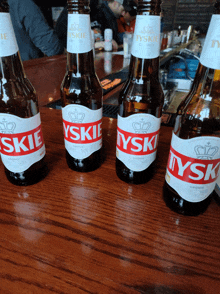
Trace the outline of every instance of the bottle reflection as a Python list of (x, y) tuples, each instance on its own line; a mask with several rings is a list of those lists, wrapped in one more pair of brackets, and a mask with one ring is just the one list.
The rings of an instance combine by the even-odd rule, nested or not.
[(110, 74), (112, 71), (112, 53), (110, 52), (106, 52), (108, 51), (104, 52), (104, 69), (105, 73)]
[(43, 222), (42, 217), (44, 215), (46, 208), (42, 203), (35, 203), (31, 202), (29, 194), (25, 188), (24, 190), (23, 190), (17, 194), (19, 198), (18, 200), (14, 202), (14, 209), (17, 223), (20, 234), (26, 241), (33, 243), (35, 243), (41, 239), (45, 233), (47, 231), (45, 222)]

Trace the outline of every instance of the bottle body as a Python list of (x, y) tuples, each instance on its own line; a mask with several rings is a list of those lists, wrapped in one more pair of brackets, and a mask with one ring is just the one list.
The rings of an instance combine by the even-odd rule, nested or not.
[[(119, 96), (119, 106), (117, 132), (116, 163), (116, 172), (118, 177), (124, 181), (137, 184), (144, 183), (150, 179), (154, 172), (155, 163), (163, 103), (164, 98), (163, 91), (158, 78), (159, 66), (160, 36), (160, 1), (153, 1), (146, 3), (143, 0), (138, 7), (139, 15), (137, 15), (135, 30), (133, 40), (130, 65), (128, 78), (123, 87)], [(147, 27), (146, 23), (153, 26), (155, 30), (147, 29), (143, 30), (143, 26)]]
[[(102, 134), (101, 130), (102, 118), (102, 89), (94, 68), (93, 49), (91, 39), (90, 18), (88, 12), (84, 10), (84, 5), (80, 6), (80, 1), (73, 3), (68, 0), (68, 29), (67, 52), (67, 71), (61, 85), (61, 93), (62, 109), (64, 132), (64, 138), (66, 153), (66, 158), (68, 166), (73, 170), (85, 172), (94, 170), (100, 166), (102, 161)], [(77, 33), (80, 41), (74, 39)]]
[(36, 183), (44, 177), (47, 173), (47, 166), (45, 162), (45, 147), (41, 127), (41, 123), (36, 92), (30, 82), (25, 76), (16, 41), (7, 6), (0, 6), (0, 21), (1, 27), (5, 28), (5, 39), (1, 40), (0, 55), (0, 111), (1, 155), (2, 161), (5, 167), (5, 172), (9, 181), (16, 185), (28, 185)]
[(216, 184), (214, 195), (215, 199), (218, 204), (220, 204), (220, 176), (219, 176), (217, 181)]
[[(210, 28), (214, 27), (211, 22), (204, 46), (195, 78), (190, 92), (184, 101), (177, 110), (177, 116), (173, 133), (164, 186), (164, 199), (168, 207), (177, 212), (186, 215), (198, 215), (204, 212), (207, 208), (212, 198), (218, 176), (220, 163), (220, 81), (220, 63), (215, 58), (217, 48), (213, 47), (209, 37), (215, 35)], [(214, 17), (216, 25), (216, 16), (220, 23), (220, 17), (217, 15)]]

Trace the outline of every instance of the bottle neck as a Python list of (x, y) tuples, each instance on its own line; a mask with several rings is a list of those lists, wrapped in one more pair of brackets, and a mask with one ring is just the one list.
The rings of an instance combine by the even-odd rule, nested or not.
[(71, 71), (76, 77), (79, 77), (83, 75), (93, 75), (95, 74), (94, 59), (93, 54), (93, 50), (90, 51), (85, 53), (71, 53), (67, 52), (67, 71)]
[(67, 3), (68, 14), (76, 13), (79, 14), (89, 14), (90, 12), (90, 7), (89, 5), (90, 1), (88, 0), (68, 0)]
[(161, 2), (161, 0), (140, 0), (138, 1), (137, 14), (140, 15), (160, 15), (161, 7), (160, 8)]
[(153, 77), (156, 79), (158, 79), (159, 69), (159, 57), (151, 59), (144, 59), (136, 57), (135, 58), (132, 54), (131, 57), (131, 59), (129, 73), (129, 78), (133, 80), (135, 80), (139, 82), (144, 81), (149, 81)]
[[(19, 51), (12, 24), (10, 15), (8, 11), (7, 6), (4, 1), (1, 3), (0, 10), (0, 19), (1, 35), (0, 58), (0, 78), (5, 80), (8, 80), (23, 79), (25, 76), (22, 63), (20, 57)], [(5, 7), (5, 10), (2, 8)]]
[(89, 0), (67, 0), (68, 14), (67, 39), (67, 70), (70, 71), (77, 77), (88, 74), (94, 74), (95, 72), (94, 65), (93, 48), (91, 32), (90, 14)]
[(0, 57), (0, 79), (4, 81), (13, 80), (17, 80), (15, 79), (24, 80), (22, 79), (26, 78), (25, 73), (23, 67), (23, 65), (21, 61), (19, 52), (16, 53), (10, 56), (4, 57)]

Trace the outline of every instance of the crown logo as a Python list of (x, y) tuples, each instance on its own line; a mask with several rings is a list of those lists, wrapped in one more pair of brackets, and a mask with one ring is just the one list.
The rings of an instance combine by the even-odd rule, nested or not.
[(17, 125), (13, 122), (7, 122), (4, 118), (1, 123), (0, 121), (0, 133), (7, 134), (13, 134), (16, 126)]
[(196, 153), (198, 159), (209, 160), (211, 160), (218, 151), (220, 149), (216, 146), (212, 147), (210, 143), (207, 143), (205, 146), (197, 145), (194, 149)]
[(73, 22), (69, 28), (70, 31), (81, 31), (81, 29), (78, 23), (74, 22)]
[(147, 133), (151, 125), (151, 123), (147, 122), (145, 122), (142, 118), (141, 121), (137, 122), (133, 122), (132, 125), (135, 132), (136, 133), (143, 134)]
[(155, 34), (153, 27), (149, 25), (145, 26), (144, 26), (142, 31), (140, 32), (143, 34)]
[(70, 118), (71, 122), (78, 123), (82, 123), (85, 116), (85, 114), (81, 112), (78, 112), (78, 110), (73, 111), (75, 112), (69, 112), (68, 114)]

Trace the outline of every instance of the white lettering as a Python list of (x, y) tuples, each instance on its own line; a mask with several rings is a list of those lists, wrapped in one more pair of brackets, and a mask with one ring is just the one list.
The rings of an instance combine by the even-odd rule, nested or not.
[(10, 148), (8, 149), (3, 148), (4, 151), (9, 153), (14, 152), (14, 147), (10, 144), (5, 141), (10, 141), (11, 143), (11, 139), (7, 138), (3, 138), (1, 139), (2, 145), (4, 145), (6, 147)]
[(30, 150), (34, 149), (34, 145), (33, 136), (32, 135), (28, 135), (29, 147), (30, 145)]
[(190, 168), (193, 173), (197, 174), (197, 177), (195, 177), (191, 175), (189, 175), (189, 178), (193, 180), (200, 180), (204, 177), (204, 173), (196, 168), (199, 167), (199, 166), (205, 168), (205, 166), (206, 165), (202, 164), (197, 163), (199, 164), (194, 163), (196, 164), (192, 164)]
[(131, 148), (132, 151), (136, 152), (140, 152), (142, 149), (142, 144), (141, 144), (137, 142), (138, 140), (142, 141), (143, 139), (142, 138), (134, 137), (133, 139), (132, 137), (131, 143), (139, 149), (137, 149)]
[(121, 136), (122, 141), (123, 145), (123, 149), (127, 149), (127, 146), (130, 140), (131, 140), (131, 136), (128, 137), (126, 141), (125, 137), (124, 134), (123, 134), (118, 131), (118, 144), (121, 145), (119, 144), (120, 142), (120, 137), (119, 136)]
[(86, 140), (87, 137), (88, 140), (92, 140), (92, 138), (89, 134), (89, 130), (90, 131), (92, 127), (90, 127), (92, 126), (88, 127), (87, 131), (84, 126), (83, 128), (82, 126), (81, 131), (81, 139), (82, 141)]
[(102, 127), (102, 122), (98, 124), (98, 136), (99, 138), (102, 134), (102, 129), (101, 125)]
[(204, 180), (209, 180), (210, 176), (213, 180), (214, 179), (217, 177), (218, 171), (215, 170), (218, 169), (220, 164), (220, 161), (213, 169), (213, 164), (209, 164), (207, 168)]
[(70, 129), (70, 133), (76, 137), (74, 137), (70, 136), (71, 139), (74, 140), (79, 140), (80, 138), (80, 134), (74, 131), (74, 129), (79, 130), (79, 128), (77, 127), (71, 126)]
[(13, 138), (14, 145), (15, 147), (15, 151), (17, 152), (21, 152), (21, 148), (23, 151), (28, 151), (28, 149), (23, 143), (26, 138), (26, 136), (24, 136), (19, 143), (18, 138)]
[(182, 158), (180, 158), (175, 155), (174, 155), (172, 151), (170, 151), (171, 154), (169, 166), (171, 170), (174, 170), (175, 163), (175, 159), (177, 160), (178, 170), (178, 174), (179, 176), (183, 176), (183, 174), (187, 167), (189, 167), (192, 162), (189, 161), (183, 166), (181, 159)]
[(39, 137), (40, 130), (38, 130), (38, 131), (34, 133), (34, 136), (36, 147), (38, 147), (42, 144), (41, 137), (40, 135)]
[(152, 142), (155, 137), (154, 135), (150, 140), (148, 143), (149, 138), (144, 138), (144, 150), (142, 151), (146, 152), (149, 147), (149, 150), (153, 150)]
[(65, 135), (65, 137), (68, 137), (68, 134), (69, 128), (71, 126), (67, 125), (66, 127), (64, 122), (63, 124)]
[(93, 139), (96, 139), (97, 138), (96, 129), (96, 125), (94, 125), (93, 128)]

